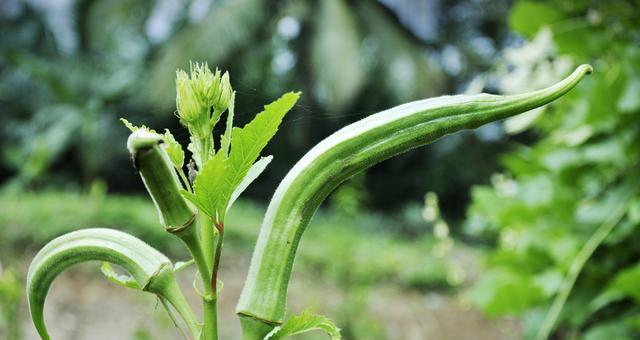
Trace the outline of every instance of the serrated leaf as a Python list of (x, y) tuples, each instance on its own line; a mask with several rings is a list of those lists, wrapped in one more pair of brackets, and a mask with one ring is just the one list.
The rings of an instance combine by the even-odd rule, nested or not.
[(184, 190), (180, 190), (183, 196), (194, 204), (203, 212), (213, 219), (217, 219), (221, 198), (221, 187), (223, 183), (224, 176), (228, 168), (228, 159), (223, 156), (221, 152), (207, 161), (199, 172), (194, 183), (194, 193), (190, 193)]
[(130, 123), (127, 119), (123, 118), (120, 118), (120, 120), (131, 132), (135, 132), (139, 128)]
[(273, 156), (269, 155), (271, 156), (263, 157), (255, 163), (251, 167), (244, 178), (241, 182), (235, 189), (231, 195), (228, 203), (226, 209), (228, 211), (237, 199), (248, 187), (266, 168), (273, 158)]
[(165, 129), (165, 132), (163, 136), (165, 144), (164, 145), (165, 150), (169, 158), (177, 170), (182, 169), (184, 163), (185, 155), (181, 145), (176, 141), (174, 137), (168, 129)]
[(148, 128), (146, 125), (136, 126), (131, 123), (126, 119), (124, 118), (120, 118), (120, 121), (132, 132), (134, 132), (140, 129), (144, 129), (149, 131), (152, 132), (156, 133), (155, 130)]
[(193, 136), (190, 136), (190, 142), (187, 146), (187, 150), (191, 152), (192, 154), (192, 160), (194, 160), (196, 164), (198, 169), (202, 169), (201, 156), (201, 152), (199, 143), (195, 140)]
[(300, 315), (291, 317), (281, 326), (275, 328), (268, 334), (264, 338), (264, 340), (276, 340), (283, 339), (287, 337), (316, 330), (324, 331), (333, 340), (337, 340), (341, 339), (340, 329), (327, 317), (320, 315), (314, 314), (307, 310)]
[(263, 111), (258, 114), (253, 120), (242, 128), (232, 128), (233, 137), (231, 140), (231, 148), (228, 159), (229, 163), (229, 167), (227, 173), (225, 173), (223, 186), (219, 188), (220, 199), (217, 208), (219, 218), (223, 220), (226, 209), (233, 193), (243, 180), (259, 155), (271, 138), (275, 135), (282, 120), (286, 113), (292, 108), (299, 98), (300, 93), (289, 92), (285, 94), (277, 100), (270, 104), (265, 106)]
[(112, 267), (109, 262), (103, 262), (103, 263), (100, 269), (102, 273), (106, 278), (115, 283), (123, 287), (127, 288), (136, 289), (140, 289), (139, 285), (135, 279), (129, 275), (121, 275), (116, 273)]

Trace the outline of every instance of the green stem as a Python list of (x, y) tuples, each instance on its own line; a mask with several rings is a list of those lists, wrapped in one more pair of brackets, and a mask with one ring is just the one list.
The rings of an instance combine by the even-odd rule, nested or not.
[(218, 293), (217, 284), (218, 280), (217, 275), (220, 261), (222, 244), (224, 235), (224, 228), (223, 223), (215, 225), (218, 231), (218, 235), (217, 239), (210, 280), (210, 284), (204, 289), (208, 293), (209, 299), (205, 299), (204, 303), (204, 320), (206, 336), (207, 340), (217, 340), (217, 303)]
[[(204, 165), (209, 158), (209, 153), (211, 148), (212, 142), (212, 138), (213, 137), (209, 136), (208, 137), (200, 138), (200, 151), (201, 163), (203, 167)], [(198, 169), (201, 170), (203, 169)]]
[(204, 324), (205, 340), (218, 340), (217, 327), (217, 299), (215, 297), (211, 299), (204, 299)]
[[(218, 337), (217, 332), (217, 295), (215, 291), (212, 291), (211, 276), (209, 269), (210, 267), (206, 262), (205, 257), (203, 253), (200, 260), (205, 270), (201, 271), (201, 275), (204, 289), (203, 303), (204, 325), (204, 340), (217, 340)], [(213, 229), (210, 226), (209, 229)]]
[(197, 234), (197, 230), (195, 227), (195, 216), (183, 229), (175, 230), (167, 230), (171, 233), (178, 237), (184, 242), (193, 258), (202, 280), (203, 286), (209, 286), (210, 272), (209, 267), (206, 261), (205, 253), (202, 247), (202, 244), (198, 238)]
[[(199, 215), (199, 221), (201, 234), (201, 238), (200, 242), (203, 255), (200, 261), (203, 262), (201, 266), (207, 269), (206, 271), (201, 271), (204, 289), (203, 304), (203, 320), (204, 324), (203, 331), (205, 340), (217, 340), (218, 336), (217, 331), (217, 295), (215, 292), (215, 281), (211, 282), (212, 272), (208, 270), (213, 266), (214, 258), (214, 238), (215, 238), (212, 220), (200, 210)], [(213, 142), (211, 136), (199, 139), (200, 144), (201, 164), (203, 167), (209, 157), (209, 152)]]
[(163, 295), (160, 299), (166, 299), (181, 317), (184, 321), (194, 340), (198, 339), (201, 330), (196, 318), (191, 308), (175, 281), (168, 281), (163, 290)]
[(186, 176), (183, 170), (181, 169), (177, 169), (179, 175), (182, 181), (185, 185), (187, 189), (187, 191), (192, 192), (193, 192), (192, 188), (189, 181)]
[(202, 247), (204, 254), (205, 260), (208, 268), (211, 268), (213, 264), (214, 252), (214, 240), (215, 238), (213, 224), (209, 217), (201, 211), (199, 213), (199, 219), (201, 231), (202, 238), (201, 239)]
[[(210, 257), (206, 255), (213, 252), (208, 252), (203, 249), (203, 246), (212, 242), (204, 242), (206, 240), (212, 240), (212, 236), (208, 238), (203, 237), (202, 243), (194, 239), (192, 255), (197, 266), (203, 283), (204, 290), (204, 294), (202, 297), (204, 318), (203, 319), (204, 324), (203, 331), (205, 340), (217, 340), (217, 305), (216, 307), (217, 296), (215, 292), (211, 290), (212, 285), (210, 280), (212, 275), (210, 269), (211, 267), (206, 258)], [(212, 230), (213, 228), (209, 226), (207, 229)], [(205, 217), (206, 222), (210, 220)]]
[(572, 262), (565, 278), (547, 314), (543, 323), (536, 336), (535, 340), (543, 340), (548, 339), (556, 324), (562, 310), (578, 277), (587, 261), (599, 246), (619, 223), (625, 215), (628, 205), (623, 202), (628, 200), (629, 196), (625, 195), (623, 200), (616, 205), (616, 210), (612, 211), (602, 224), (598, 228), (581, 249)]

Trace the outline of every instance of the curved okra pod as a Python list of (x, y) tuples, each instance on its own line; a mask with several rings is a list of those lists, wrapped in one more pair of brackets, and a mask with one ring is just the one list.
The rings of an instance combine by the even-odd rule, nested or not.
[(582, 65), (565, 79), (545, 89), (518, 95), (502, 96), (484, 94), (447, 96), (408, 103), (373, 115), (345, 127), (328, 137), (313, 148), (296, 164), (279, 185), (268, 207), (254, 252), (248, 276), (236, 310), (240, 316), (246, 339), (262, 339), (273, 327), (282, 323), (285, 316), (287, 289), (296, 250), (302, 234), (319, 205), (338, 185), (356, 173), (393, 156), (432, 142), (443, 136), (465, 129), (470, 129), (518, 114), (546, 104), (567, 93), (587, 74), (593, 72), (590, 65)]
[(197, 339), (200, 329), (194, 314), (178, 287), (174, 277), (173, 267), (169, 259), (158, 251), (137, 238), (128, 234), (116, 230), (100, 228), (93, 228), (72, 232), (59, 237), (48, 243), (35, 257), (30, 265), (27, 277), (27, 294), (30, 313), (35, 326), (42, 339), (50, 339), (44, 320), (44, 303), (50, 287), (53, 281), (62, 271), (75, 264), (82, 262), (98, 260), (112, 263), (120, 266), (128, 272), (136, 282), (131, 282), (136, 288), (156, 294), (163, 302), (168, 302), (180, 315), (189, 329), (192, 338)]

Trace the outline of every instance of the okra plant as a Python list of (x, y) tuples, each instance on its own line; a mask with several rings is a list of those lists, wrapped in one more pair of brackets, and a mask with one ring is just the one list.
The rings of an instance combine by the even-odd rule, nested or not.
[[(195, 63), (191, 65), (190, 74), (177, 70), (177, 116), (190, 135), (188, 164), (182, 147), (168, 130), (161, 133), (144, 126), (137, 127), (123, 120), (131, 132), (127, 145), (134, 163), (158, 211), (160, 222), (167, 232), (179, 238), (189, 250), (198, 272), (194, 287), (202, 299), (203, 315), (197, 318), (176, 282), (175, 273), (186, 264), (174, 264), (165, 255), (133, 236), (112, 229), (84, 229), (61, 236), (48, 243), (33, 259), (27, 277), (28, 304), (35, 327), (43, 339), (50, 339), (44, 322), (43, 307), (51, 284), (58, 274), (73, 264), (94, 260), (103, 261), (102, 271), (107, 278), (122, 286), (155, 294), (186, 338), (212, 340), (218, 337), (216, 302), (223, 286), (218, 276), (225, 230), (225, 217), (237, 197), (266, 169), (273, 156), (260, 157), (262, 150), (275, 134), (285, 115), (296, 103), (301, 93), (289, 92), (265, 107), (252, 121), (241, 128), (233, 126), (235, 96), (228, 73), (212, 72), (207, 65)], [(267, 209), (250, 265), (249, 272), (237, 308), (245, 340), (280, 339), (311, 330), (323, 330), (333, 339), (340, 339), (340, 331), (328, 318), (308, 312), (286, 318), (286, 299), (289, 280), (298, 244), (305, 229), (319, 205), (338, 185), (353, 175), (379, 162), (457, 131), (472, 128), (521, 113), (546, 104), (565, 94), (593, 69), (583, 64), (565, 79), (545, 89), (513, 96), (500, 96), (484, 94), (448, 96), (412, 102), (372, 115), (339, 130), (312, 148), (291, 170), (279, 185)], [(213, 130), (226, 111), (226, 120), (223, 134), (214, 139)], [(117, 264), (130, 275), (118, 275), (109, 264)]]

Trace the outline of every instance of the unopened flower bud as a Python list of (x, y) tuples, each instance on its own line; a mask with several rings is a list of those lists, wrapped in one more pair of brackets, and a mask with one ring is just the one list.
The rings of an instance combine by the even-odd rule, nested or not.
[(208, 110), (213, 104), (213, 100), (217, 84), (215, 81), (215, 77), (206, 63), (201, 64), (199, 63), (191, 63), (190, 71), (191, 75), (190, 83), (195, 95), (203, 109)]
[(203, 112), (202, 107), (194, 90), (191, 82), (187, 74), (181, 70), (176, 71), (176, 90), (177, 94), (176, 99), (176, 104), (179, 118), (184, 125), (188, 126), (195, 123), (200, 120), (200, 117)]
[[(220, 70), (211, 71), (206, 63), (192, 63), (190, 67), (190, 75), (179, 69), (176, 74), (176, 88), (177, 92), (176, 103), (179, 118), (182, 124), (189, 129), (192, 135), (202, 138), (210, 134), (219, 117), (229, 106), (232, 99), (233, 90), (230, 83), (228, 71), (221, 75)], [(211, 117), (211, 108), (214, 108), (215, 117)]]
[(233, 90), (231, 86), (228, 72), (225, 72), (220, 81), (218, 88), (217, 94), (213, 103), (214, 109), (217, 111), (222, 112), (228, 108), (232, 99)]

